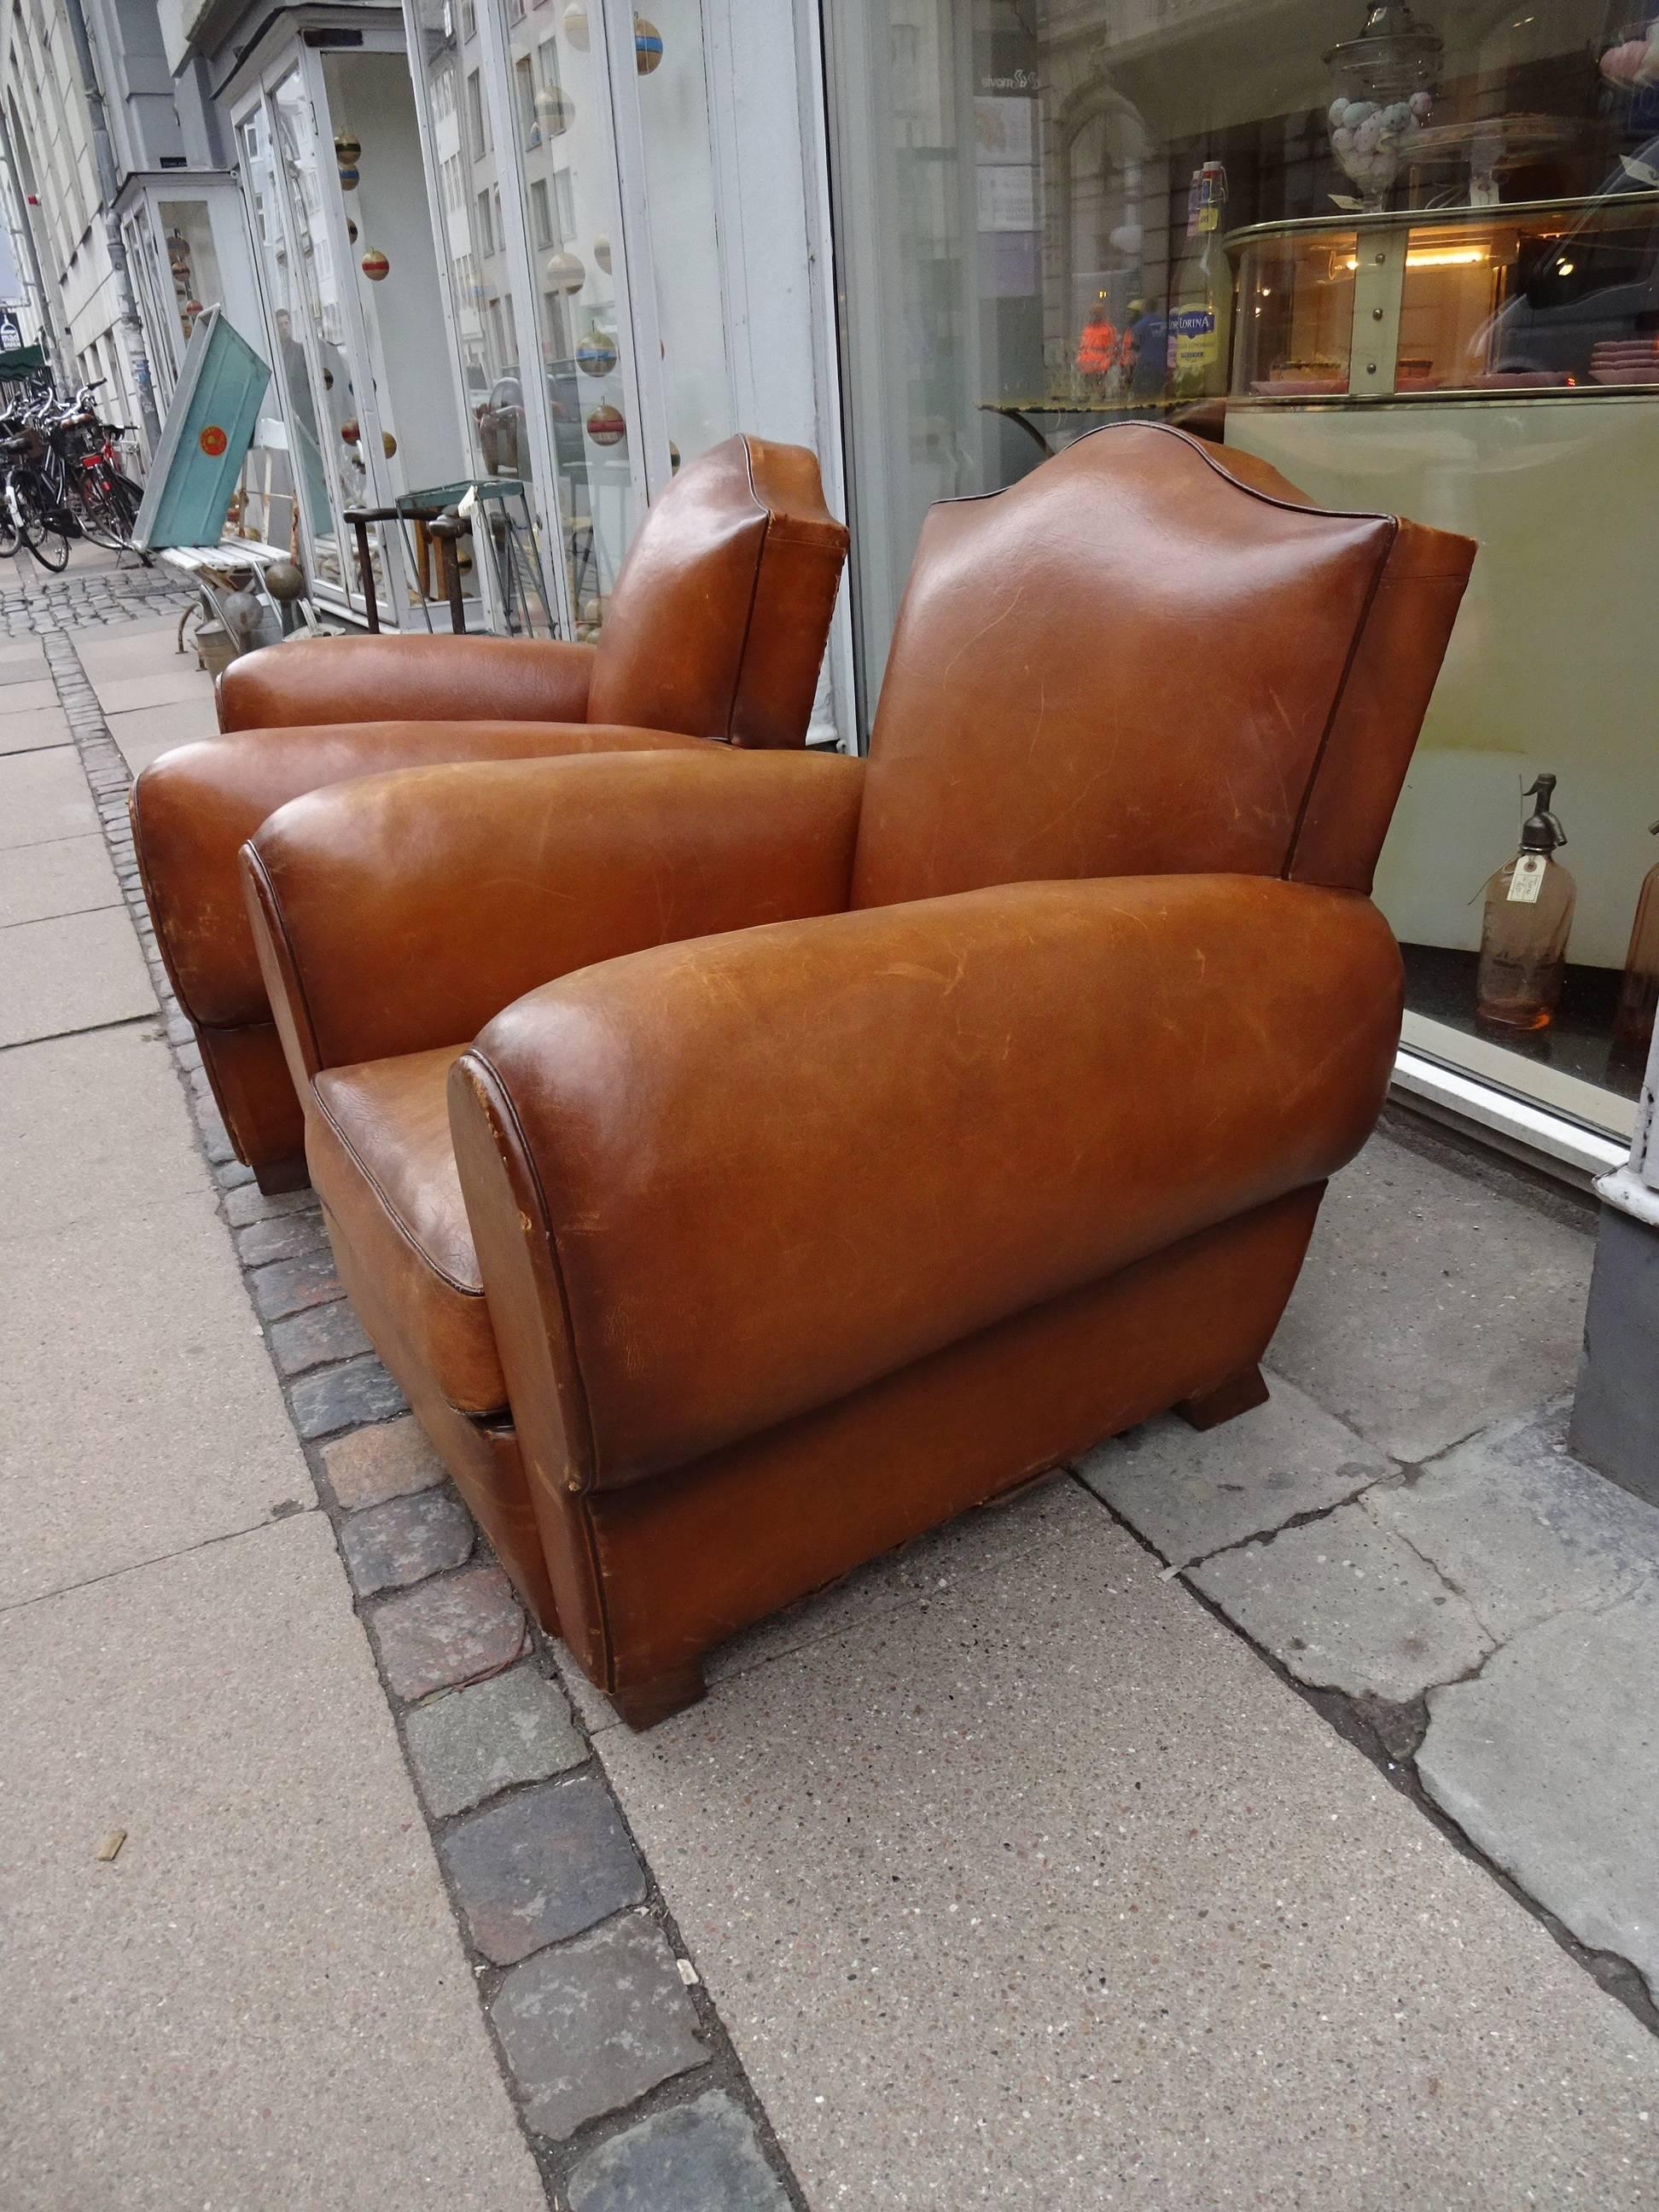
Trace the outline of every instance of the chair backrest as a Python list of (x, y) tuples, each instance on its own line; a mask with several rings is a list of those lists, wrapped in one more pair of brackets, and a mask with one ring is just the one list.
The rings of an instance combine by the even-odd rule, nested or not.
[(726, 739), (738, 746), (773, 747), (804, 742), (848, 545), (848, 531), (827, 511), (817, 459), (805, 448), (738, 434), (688, 463), (641, 525), (609, 600), (589, 693), (588, 719)]
[(927, 517), (894, 636), (872, 740), (854, 884), (855, 904), (883, 904), (1012, 881), (1209, 871), (1266, 874), (1368, 890), (1475, 552), (1471, 541), (1380, 515), (1319, 511), (1267, 465), (1156, 424), (1135, 422), (1091, 434), (1006, 491), (934, 507)]

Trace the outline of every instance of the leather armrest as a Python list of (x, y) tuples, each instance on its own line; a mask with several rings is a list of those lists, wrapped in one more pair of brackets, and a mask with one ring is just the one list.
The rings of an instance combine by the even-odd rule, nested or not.
[(596, 648), (585, 643), (465, 635), (396, 636), (380, 635), (294, 640), (240, 657), (223, 671), (216, 686), (220, 724), (223, 732), (398, 719), (584, 721)]
[(277, 811), (243, 850), (255, 932), (272, 1005), (296, 1074), (459, 1043), (471, 1038), (498, 1009), (544, 981), (642, 946), (840, 908), (846, 903), (863, 778), (861, 762), (830, 756), (737, 753), (709, 743), (690, 750), (598, 754), (556, 761), (440, 767), (362, 780), (312, 794)]
[(1361, 896), (1249, 877), (1209, 875), (1011, 885), (679, 945), (591, 969), (533, 993), (492, 1021), (452, 1073), (450, 1118), (514, 1408), (540, 1426), (544, 1479), (579, 1490), (654, 1474), (827, 1403), (934, 1351), (1284, 1194), (1321, 1182), (1363, 1144), (1383, 1100), (1401, 1017), (1401, 965), (1386, 922)]
[(131, 813), (145, 891), (173, 991), (191, 1019), (210, 1026), (231, 1026), (270, 1017), (247, 920), (239, 857), (240, 846), (276, 808), (303, 793), (356, 776), (441, 762), (546, 757), (597, 750), (710, 749), (704, 739), (619, 726), (556, 722), (422, 720), (238, 732), (177, 748), (144, 768), (132, 788)]

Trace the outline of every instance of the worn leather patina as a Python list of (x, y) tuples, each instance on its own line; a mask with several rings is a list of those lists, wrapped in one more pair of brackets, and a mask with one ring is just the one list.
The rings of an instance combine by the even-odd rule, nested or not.
[(1257, 1367), (1296, 1280), (1327, 1179), (1364, 1143), (1386, 1093), (1402, 1010), (1399, 952), (1368, 889), (1470, 568), (1470, 543), (1389, 518), (1317, 511), (1273, 473), (1164, 428), (1134, 424), (1085, 438), (1008, 491), (933, 511), (900, 616), (868, 762), (782, 753), (746, 765), (707, 748), (437, 768), (335, 786), (277, 811), (244, 860), (265, 982), (308, 1117), (310, 1158), (343, 1271), (369, 1330), (540, 1616), (638, 1726), (695, 1698), (708, 1646), (894, 1544), (1172, 1406), (1205, 1425), (1261, 1402)]
[(643, 521), (611, 596), (599, 644), (478, 636), (364, 636), (295, 640), (234, 660), (218, 680), (221, 736), (165, 753), (140, 774), (131, 795), (135, 842), (159, 945), (176, 998), (191, 1022), (232, 1145), (270, 1189), (303, 1181), (301, 1110), (283, 1060), (244, 911), (237, 856), (240, 846), (278, 805), (314, 789), (393, 768), (670, 748), (792, 749), (804, 743), (845, 556), (848, 534), (826, 509), (816, 459), (800, 447), (738, 435), (689, 464)]

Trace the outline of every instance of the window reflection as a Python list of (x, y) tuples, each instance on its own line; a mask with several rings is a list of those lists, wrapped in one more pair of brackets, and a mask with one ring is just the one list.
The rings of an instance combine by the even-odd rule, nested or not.
[[(846, 298), (848, 404), (860, 534), (857, 584), (866, 715), (926, 506), (1009, 484), (1079, 436), (1120, 419), (1160, 419), (1267, 459), (1322, 504), (1396, 511), (1475, 536), (1482, 551), (1379, 874), (1379, 895), (1405, 945), (1417, 1046), (1618, 1130), (1640, 1059), (1610, 1035), (1659, 792), (1648, 745), (1644, 486), (1659, 459), (1659, 5), (1542, 0), (1515, 12), (1461, 0), (1263, 6), (1215, 0), (852, 0), (832, 15), (838, 270)], [(1520, 1041), (1476, 1018), (1480, 886), (1514, 855), (1524, 787), (1554, 775), (1579, 889), (1558, 1012), (1547, 1029)]]

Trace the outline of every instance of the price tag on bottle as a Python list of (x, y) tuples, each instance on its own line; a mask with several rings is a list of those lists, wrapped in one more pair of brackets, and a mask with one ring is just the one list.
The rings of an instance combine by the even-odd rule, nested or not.
[(1517, 857), (1507, 896), (1508, 902), (1536, 903), (1540, 897), (1547, 866), (1547, 856), (1540, 853), (1526, 853)]

